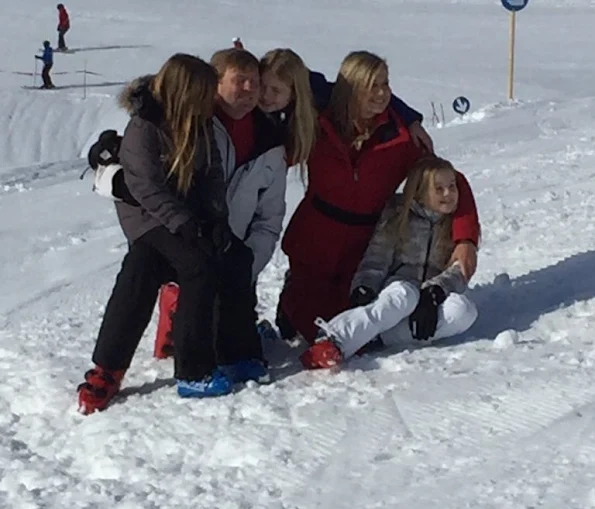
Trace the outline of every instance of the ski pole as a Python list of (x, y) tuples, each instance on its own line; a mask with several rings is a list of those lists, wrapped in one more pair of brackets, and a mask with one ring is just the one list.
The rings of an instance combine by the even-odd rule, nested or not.
[(83, 79), (83, 93), (84, 91), (83, 99), (86, 100), (86, 90), (87, 84), (86, 86), (87, 76), (87, 62), (86, 58), (84, 62)]
[(37, 59), (34, 55), (34, 65), (33, 82), (33, 87), (37, 86), (36, 85), (36, 81), (37, 65)]
[(79, 178), (80, 180), (84, 180), (83, 179), (88, 170), (92, 169), (91, 166), (87, 166), (81, 174)]

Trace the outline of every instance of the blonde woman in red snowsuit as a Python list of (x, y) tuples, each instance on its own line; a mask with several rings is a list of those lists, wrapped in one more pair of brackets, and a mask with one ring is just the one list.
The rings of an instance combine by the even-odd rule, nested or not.
[[(349, 53), (342, 63), (328, 109), (319, 117), (320, 133), (308, 162), (308, 185), (306, 193), (289, 223), (282, 241), (282, 249), (289, 257), (291, 280), (282, 293), (280, 305), (291, 325), (309, 342), (313, 342), (317, 332), (314, 320), (318, 317), (328, 319), (353, 305), (360, 305), (366, 296), (348, 294), (352, 279), (366, 249), (382, 210), (388, 199), (405, 179), (408, 171), (422, 154), (412, 139), (409, 131), (400, 117), (389, 105), (391, 93), (386, 62), (376, 55), (365, 51)], [(461, 256), (462, 266), (469, 266), (479, 235), (479, 223), (472, 192), (464, 176), (457, 172), (457, 184), (460, 190), (459, 206), (453, 217), (453, 241), (463, 247), (454, 256)]]

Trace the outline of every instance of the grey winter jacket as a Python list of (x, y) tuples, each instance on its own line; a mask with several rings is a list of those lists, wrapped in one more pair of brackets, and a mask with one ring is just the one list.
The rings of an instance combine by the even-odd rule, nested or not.
[(175, 179), (166, 179), (167, 170), (164, 161), (169, 148), (169, 139), (160, 108), (151, 94), (148, 87), (151, 77), (147, 76), (133, 81), (120, 97), (120, 103), (132, 115), (124, 133), (119, 154), (123, 169), (125, 182), (132, 196), (136, 199), (140, 206), (135, 206), (122, 201), (116, 202), (116, 209), (121, 226), (128, 240), (132, 242), (150, 230), (158, 226), (165, 226), (171, 233), (176, 233), (181, 225), (188, 221), (191, 217), (199, 221), (218, 221), (227, 219), (227, 209), (225, 197), (225, 186), (220, 158), (211, 124), (210, 129), (210, 165), (208, 160), (206, 143), (201, 143), (197, 149), (194, 181), (186, 195), (181, 195), (176, 189)]
[(371, 240), (352, 282), (352, 291), (359, 286), (367, 286), (376, 293), (394, 281), (408, 281), (421, 288), (431, 285), (439, 285), (447, 295), (452, 292), (463, 293), (467, 287), (467, 282), (458, 263), (446, 267), (454, 247), (451, 241), (437, 242), (436, 230), (441, 221), (445, 221), (445, 216), (429, 211), (414, 201), (409, 211), (409, 226), (408, 239), (404, 245), (397, 245), (398, 239), (392, 229), (388, 227), (389, 220), (396, 217), (403, 208), (403, 196), (398, 194), (391, 197), (384, 210)]
[[(254, 254), (253, 273), (254, 282), (270, 260), (282, 230), (282, 224), (286, 209), (285, 197), (287, 168), (282, 140), (275, 128), (260, 112), (255, 112), (257, 150), (253, 158), (236, 169), (235, 149), (232, 140), (222, 123), (215, 116), (214, 121), (215, 139), (221, 155), (227, 191), (227, 201), (229, 212), (229, 224), (235, 235), (244, 241)], [(258, 125), (264, 126), (261, 130)]]

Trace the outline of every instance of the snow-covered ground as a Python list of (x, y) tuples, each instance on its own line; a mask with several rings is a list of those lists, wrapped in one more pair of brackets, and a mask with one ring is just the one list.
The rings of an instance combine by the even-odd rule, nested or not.
[[(0, 304), (0, 508), (215, 508), (226, 509), (394, 508), (595, 509), (595, 121), (594, 0), (533, 0), (517, 17), (516, 102), (506, 102), (508, 16), (498, 0), (242, 0), (203, 1), (111, 0), (70, 4), (72, 27), (66, 39), (74, 53), (55, 55), (54, 81), (64, 89), (32, 92), (33, 55), (46, 37), (56, 44), (56, 5), (38, 0), (22, 0), (3, 7), (0, 29), (5, 48), (0, 74)], [(105, 127), (123, 128), (127, 119), (114, 100), (123, 83), (140, 74), (153, 71), (174, 51), (194, 52), (206, 58), (238, 34), (258, 56), (272, 47), (294, 47), (311, 67), (334, 75), (343, 56), (352, 49), (367, 48), (388, 57), (394, 90), (423, 112), (439, 153), (449, 158), (470, 178), (477, 200), (484, 232), (478, 270), (471, 293), (481, 313), (469, 335), (422, 349), (412, 345), (355, 360), (336, 373), (301, 372), (296, 358), (303, 348), (267, 344), (277, 382), (267, 387), (249, 386), (228, 397), (207, 401), (180, 400), (174, 393), (171, 362), (152, 359), (153, 322), (125, 380), (122, 396), (105, 412), (86, 417), (76, 413), (75, 389), (87, 369), (102, 313), (126, 246), (110, 203), (92, 194), (90, 179), (79, 181), (89, 144)], [(286, 262), (279, 252), (260, 280), (261, 313), (271, 319)], [(449, 107), (457, 95), (469, 96), (473, 110), (459, 119)], [(432, 126), (430, 101), (443, 104), (447, 121), (440, 128)], [(292, 208), (300, 198), (301, 185), (293, 179), (287, 197)], [(83, 69), (91, 72), (83, 89)]]

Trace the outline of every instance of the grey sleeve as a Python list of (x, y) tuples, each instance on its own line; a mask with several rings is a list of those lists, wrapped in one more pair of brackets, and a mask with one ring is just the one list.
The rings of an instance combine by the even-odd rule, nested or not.
[[(273, 178), (268, 187), (261, 190), (256, 210), (244, 243), (250, 247), (254, 255), (253, 272), (253, 280), (255, 280), (271, 259), (277, 242), (281, 235), (283, 220), (286, 210), (286, 204), (285, 197), (287, 177), (287, 168), (284, 157), (284, 150), (280, 147), (275, 150), (275, 156), (272, 166)], [(280, 157), (275, 157), (278, 151)]]
[(185, 206), (168, 187), (163, 168), (160, 151), (160, 141), (157, 129), (153, 124), (137, 117), (133, 117), (125, 130), (119, 154), (121, 163), (123, 167), (125, 181), (131, 194), (147, 212), (167, 228), (170, 232), (175, 233), (181, 225), (190, 219), (191, 215)]
[(386, 278), (389, 270), (395, 259), (395, 247), (390, 240), (390, 236), (386, 230), (388, 219), (395, 214), (395, 205), (392, 199), (386, 206), (377, 225), (374, 233), (360, 263), (351, 285), (351, 292), (359, 286), (365, 286), (371, 289), (378, 295)]
[(455, 262), (439, 274), (423, 283), (422, 288), (433, 285), (437, 285), (441, 287), (447, 296), (451, 293), (456, 293), (461, 294), (466, 291), (468, 284), (464, 275), (458, 262)]

